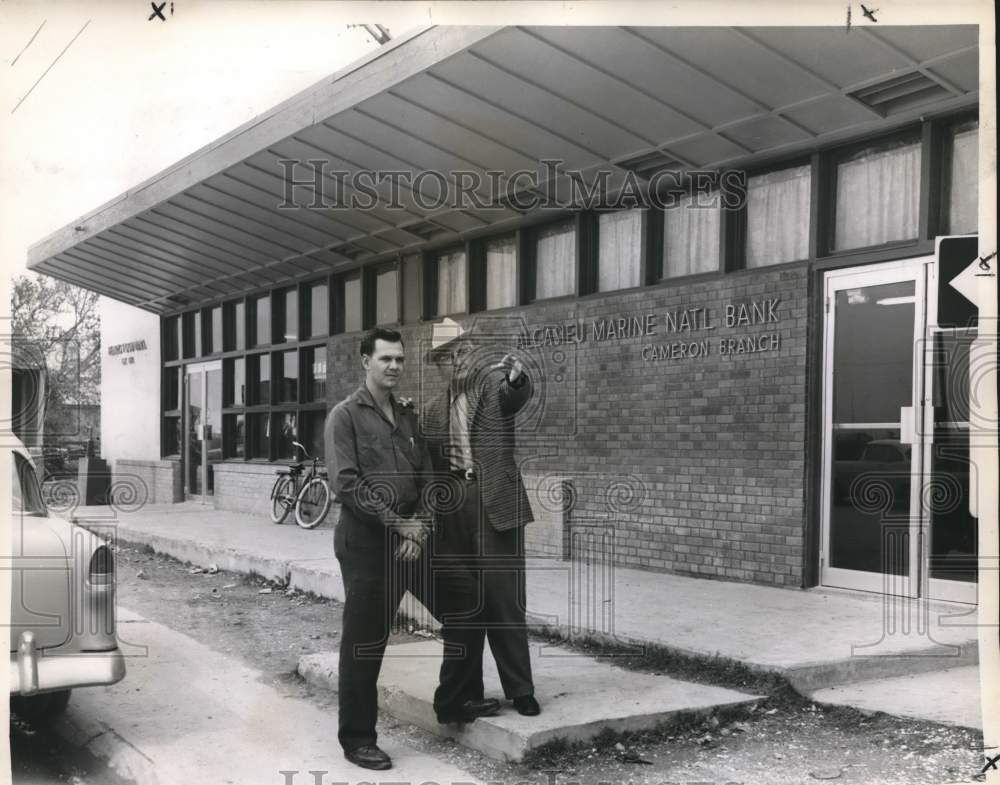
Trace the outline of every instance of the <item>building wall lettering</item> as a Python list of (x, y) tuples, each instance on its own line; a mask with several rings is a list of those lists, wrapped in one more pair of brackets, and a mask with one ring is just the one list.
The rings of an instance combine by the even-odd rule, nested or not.
[(142, 340), (134, 341), (113, 345), (108, 347), (108, 352), (109, 356), (116, 356), (121, 354), (147, 350), (146, 342), (143, 338)]
[[(534, 347), (548, 347), (571, 343), (582, 344), (588, 341), (595, 343), (660, 335), (683, 334), (712, 331), (720, 328), (735, 329), (780, 323), (778, 296), (749, 301), (725, 303), (719, 311), (706, 306), (694, 306), (666, 311), (662, 314), (652, 313), (581, 320), (552, 325), (544, 325), (531, 330), (528, 342)], [(645, 362), (692, 359), (711, 355), (714, 347), (719, 354), (727, 357), (780, 350), (780, 334), (776, 332), (742, 333), (711, 340), (706, 338), (657, 344), (647, 343), (642, 346), (641, 355)]]

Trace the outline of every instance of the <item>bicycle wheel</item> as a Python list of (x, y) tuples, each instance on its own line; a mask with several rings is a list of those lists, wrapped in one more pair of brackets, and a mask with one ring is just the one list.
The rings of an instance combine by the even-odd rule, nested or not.
[(272, 505), (271, 514), (272, 521), (277, 524), (281, 524), (285, 520), (295, 503), (295, 485), (292, 478), (286, 474), (278, 477), (272, 489), (271, 496)]
[(329, 509), (331, 499), (328, 485), (322, 477), (313, 477), (301, 490), (295, 502), (295, 518), (299, 526), (306, 529), (313, 529), (322, 522)]

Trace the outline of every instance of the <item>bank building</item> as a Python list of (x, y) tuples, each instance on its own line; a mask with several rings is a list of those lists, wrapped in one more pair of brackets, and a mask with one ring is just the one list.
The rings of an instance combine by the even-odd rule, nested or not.
[[(203, 499), (218, 508), (265, 513), (276, 467), (293, 459), (293, 439), (322, 456), (325, 414), (360, 384), (359, 335), (376, 324), (401, 330), (411, 366), (400, 391), (421, 406), (437, 381), (423, 358), (434, 324), (447, 316), (474, 334), (512, 339), (537, 387), (518, 423), (518, 455), (537, 521), (527, 528), (529, 555), (571, 560), (581, 532), (598, 532), (603, 557), (616, 565), (789, 588), (822, 586), (975, 603), (977, 522), (969, 454), (969, 350), (976, 335), (975, 308), (946, 285), (978, 254), (979, 32), (976, 26), (903, 27), (879, 24), (851, 28), (697, 27), (429, 27), (404, 34), (31, 247), (29, 268), (102, 294), (102, 452), (118, 478), (133, 478), (151, 503)], [(961, 262), (941, 280), (945, 244)], [(608, 203), (587, 201), (601, 183)]]

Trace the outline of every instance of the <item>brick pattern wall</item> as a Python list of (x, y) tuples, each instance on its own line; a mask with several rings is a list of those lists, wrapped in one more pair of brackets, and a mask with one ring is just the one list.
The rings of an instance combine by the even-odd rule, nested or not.
[[(684, 574), (773, 585), (799, 586), (802, 578), (805, 512), (807, 295), (808, 273), (805, 264), (745, 271), (704, 280), (587, 297), (562, 299), (510, 311), (468, 316), (460, 321), (496, 333), (520, 329), (543, 340), (525, 351), (537, 393), (519, 418), (518, 449), (523, 471), (545, 484), (564, 477), (572, 490), (562, 524), (610, 526), (614, 536), (602, 538), (604, 556), (618, 564)], [(444, 376), (421, 360), (430, 338), (430, 324), (404, 327), (409, 367), (400, 394), (414, 397), (418, 406), (442, 389)], [(328, 403), (335, 404), (361, 383), (357, 334), (332, 337), (328, 344)], [(655, 316), (656, 334), (593, 339), (593, 320), (618, 318), (637, 317), (644, 326), (647, 313)], [(551, 519), (528, 535), (534, 554), (555, 556), (564, 546), (565, 534), (555, 535)], [(769, 323), (725, 325), (727, 305), (738, 319), (744, 304), (746, 316), (772, 317)], [(679, 310), (707, 308), (713, 329), (704, 329), (704, 311), (688, 315), (689, 330), (684, 330)], [(666, 313), (674, 313), (678, 331), (666, 332)], [(574, 325), (586, 338), (579, 344), (565, 326)]]
[(146, 503), (176, 503), (183, 500), (183, 491), (181, 469), (179, 461), (163, 460), (150, 461), (146, 460), (120, 459), (115, 461), (112, 476), (112, 492), (118, 504), (140, 506)]
[(283, 463), (277, 462), (273, 464), (249, 463), (219, 463), (214, 466), (214, 506), (218, 509), (223, 509), (262, 515), (270, 515), (270, 493), (276, 478), (276, 471)]

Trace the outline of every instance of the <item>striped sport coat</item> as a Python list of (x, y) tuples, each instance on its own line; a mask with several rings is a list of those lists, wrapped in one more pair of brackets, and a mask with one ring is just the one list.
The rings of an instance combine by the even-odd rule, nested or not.
[[(466, 391), (470, 428), (470, 444), (487, 518), (495, 530), (506, 530), (525, 525), (534, 519), (520, 472), (514, 458), (515, 440), (515, 416), (532, 396), (532, 382), (524, 373), (512, 384), (502, 368), (477, 377), (479, 382)], [(421, 427), (435, 473), (444, 476), (451, 471), (449, 430), (451, 397), (450, 390), (446, 390), (423, 409)]]

